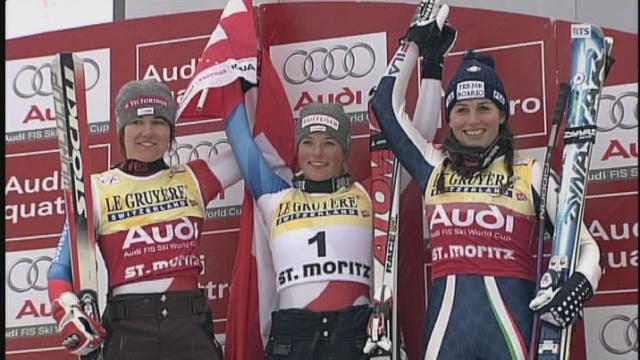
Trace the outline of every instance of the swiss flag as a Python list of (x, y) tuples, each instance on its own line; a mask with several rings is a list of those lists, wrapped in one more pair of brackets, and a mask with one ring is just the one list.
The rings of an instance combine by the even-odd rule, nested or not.
[[(194, 76), (183, 97), (178, 112), (178, 118), (201, 118), (222, 117), (226, 123), (232, 122), (234, 116), (246, 116), (253, 127), (253, 137), (261, 139), (257, 142), (271, 167), (287, 165), (291, 174), (295, 163), (293, 115), (282, 84), (272, 64), (267, 52), (259, 53), (253, 6), (251, 0), (229, 0), (204, 50)], [(245, 189), (239, 238), (230, 288), (228, 307), (225, 346), (225, 358), (234, 360), (263, 359), (270, 323), (270, 316), (276, 305), (275, 276), (267, 244), (268, 230), (255, 208), (255, 203), (249, 191)]]

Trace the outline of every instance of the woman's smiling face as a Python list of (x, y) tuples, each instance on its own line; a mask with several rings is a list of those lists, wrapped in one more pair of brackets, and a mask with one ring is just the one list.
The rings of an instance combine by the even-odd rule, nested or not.
[(462, 100), (455, 103), (451, 111), (449, 125), (459, 143), (465, 146), (474, 147), (478, 147), (485, 149), (491, 145), (498, 135), (500, 125), (505, 122), (505, 115), (490, 99), (473, 99), (469, 100)]

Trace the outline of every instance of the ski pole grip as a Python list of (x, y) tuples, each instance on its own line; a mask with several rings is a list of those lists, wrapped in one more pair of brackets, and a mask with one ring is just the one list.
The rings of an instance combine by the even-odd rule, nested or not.
[[(94, 318), (96, 321), (100, 322), (101, 320), (97, 299), (97, 292), (92, 289), (83, 289), (77, 294), (80, 300), (80, 304), (83, 311), (88, 315)], [(92, 352), (86, 355), (80, 356), (80, 360), (103, 360), (102, 345)]]
[(92, 316), (96, 321), (101, 321), (100, 316), (97, 299), (97, 292), (92, 289), (83, 289), (78, 293), (78, 297), (83, 311), (90, 316)]
[(565, 110), (566, 109), (568, 96), (571, 90), (571, 86), (566, 83), (559, 83), (559, 92), (552, 123), (555, 124), (560, 124), (564, 116)]

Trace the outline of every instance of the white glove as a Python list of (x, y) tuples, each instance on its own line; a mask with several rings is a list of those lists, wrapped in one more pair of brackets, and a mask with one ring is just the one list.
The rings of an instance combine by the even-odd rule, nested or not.
[(106, 335), (106, 331), (99, 322), (94, 319), (81, 310), (79, 299), (76, 295), (70, 292), (64, 292), (60, 297), (53, 302), (53, 316), (58, 325), (58, 330), (63, 339), (63, 344), (70, 353), (77, 355), (87, 355), (99, 348)]

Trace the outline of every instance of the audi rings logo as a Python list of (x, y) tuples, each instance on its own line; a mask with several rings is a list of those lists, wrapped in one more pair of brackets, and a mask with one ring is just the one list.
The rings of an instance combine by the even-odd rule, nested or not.
[(169, 153), (169, 165), (184, 163), (199, 159), (208, 160), (218, 155), (223, 148), (224, 144), (228, 144), (228, 140), (225, 139), (214, 142), (206, 141), (202, 141), (194, 145), (186, 143), (177, 145), (174, 150)]
[[(600, 330), (599, 339), (602, 346), (608, 351), (613, 354), (620, 355), (628, 353), (632, 351), (638, 353), (638, 314), (635, 314), (635, 317), (629, 317), (625, 315), (615, 315), (609, 318), (602, 326)], [(618, 342), (613, 343), (612, 339), (618, 339), (622, 338), (624, 345)]]
[[(48, 96), (52, 94), (50, 77), (51, 69), (51, 64), (47, 62), (39, 66), (31, 65), (27, 65), (23, 67), (17, 72), (12, 85), (14, 93), (19, 97), (25, 99), (33, 97), (36, 95), (44, 96)], [(88, 58), (83, 58), (83, 65), (88, 65), (94, 70), (90, 72), (85, 68), (86, 87), (87, 91), (93, 89), (98, 83), (100, 76), (100, 69), (96, 61)]]
[(47, 284), (46, 277), (52, 258), (48, 256), (41, 256), (35, 259), (33, 259), (24, 257), (17, 260), (9, 269), (7, 275), (7, 286), (12, 290), (16, 292), (21, 293), (31, 290), (42, 291), (47, 289)]
[[(608, 132), (617, 128), (624, 129), (632, 129), (638, 127), (638, 93), (633, 91), (626, 91), (617, 95), (617, 96), (606, 94), (600, 96), (599, 113), (602, 115), (598, 118), (604, 118), (598, 122), (597, 130), (601, 132)], [(628, 107), (633, 109), (632, 113), (625, 112), (625, 103)], [(607, 118), (609, 122), (606, 121)]]
[(301, 84), (307, 81), (316, 82), (320, 82), (327, 79), (336, 80), (341, 80), (348, 77), (359, 78), (364, 77), (373, 70), (376, 59), (374, 49), (369, 45), (360, 41), (350, 46), (341, 45), (337, 45), (331, 48), (317, 47), (309, 51), (303, 50), (298, 50), (289, 55), (285, 60), (282, 69), (282, 73), (285, 80), (290, 83), (296, 85)]

